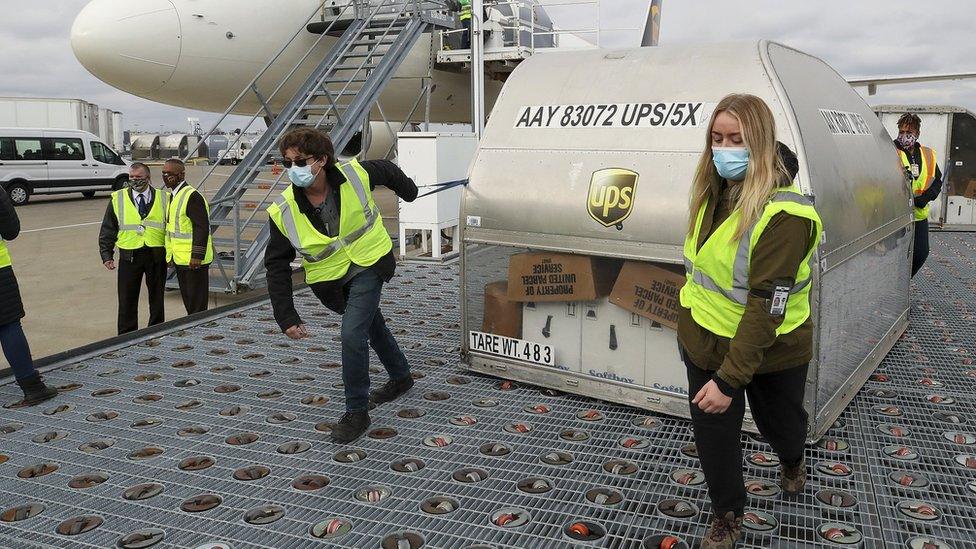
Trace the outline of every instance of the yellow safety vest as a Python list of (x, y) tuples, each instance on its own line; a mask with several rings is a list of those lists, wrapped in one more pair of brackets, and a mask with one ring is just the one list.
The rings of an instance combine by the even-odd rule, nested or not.
[[(193, 229), (191, 221), (186, 213), (189, 198), (193, 193), (197, 193), (196, 189), (185, 183), (182, 188), (171, 199), (168, 206), (166, 226), (166, 252), (167, 262), (171, 261), (175, 264), (181, 266), (188, 266), (191, 258)], [(213, 254), (212, 237), (208, 232), (207, 251), (201, 264), (208, 264), (212, 262)], [(204, 198), (205, 207), (209, 219), (209, 205)]]
[[(937, 164), (935, 153), (933, 149), (920, 145), (921, 155), (921, 164), (918, 175), (913, 179), (912, 188), (914, 196), (919, 196), (925, 192), (931, 185), (935, 177), (935, 173)], [(930, 209), (930, 204), (926, 204), (923, 208), (914, 208), (914, 217), (915, 221), (928, 220)], [(911, 163), (907, 154), (898, 147), (898, 152), (904, 167), (911, 171)]]
[(461, 9), (459, 19), (462, 21), (464, 21), (472, 18), (472, 9), (470, 0), (460, 0)]
[(120, 249), (130, 250), (142, 248), (143, 246), (156, 247), (165, 247), (165, 226), (167, 194), (165, 191), (155, 190), (155, 198), (145, 219), (140, 217), (138, 209), (133, 200), (130, 189), (124, 188), (113, 192), (112, 197), (112, 206), (118, 221), (119, 229), (116, 245)]
[(8, 267), (12, 265), (11, 257), (5, 241), (0, 240), (0, 268)]
[(352, 263), (366, 267), (371, 266), (391, 251), (393, 245), (371, 193), (368, 174), (358, 161), (353, 160), (337, 166), (346, 181), (338, 186), (340, 205), (339, 233), (335, 238), (322, 234), (299, 209), (291, 185), (267, 210), (270, 218), (282, 234), (286, 236), (302, 259), (306, 282), (310, 284), (341, 279), (346, 274)]
[(747, 302), (752, 251), (769, 222), (777, 213), (784, 212), (813, 221), (816, 233), (811, 236), (808, 254), (799, 266), (785, 311), (785, 319), (776, 331), (777, 335), (789, 333), (801, 325), (810, 315), (810, 285), (816, 251), (822, 231), (822, 222), (811, 201), (800, 193), (796, 185), (777, 190), (766, 205), (761, 216), (738, 241), (733, 239), (742, 213), (737, 209), (707, 238), (699, 251), (697, 245), (707, 204), (703, 204), (699, 212), (694, 231), (686, 236), (684, 252), (687, 281), (680, 293), (680, 305), (691, 310), (694, 320), (702, 327), (719, 336), (734, 338)]

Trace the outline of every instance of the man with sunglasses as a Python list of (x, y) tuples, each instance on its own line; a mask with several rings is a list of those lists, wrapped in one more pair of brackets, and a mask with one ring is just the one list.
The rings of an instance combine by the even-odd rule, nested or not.
[[(270, 220), (270, 237), (265, 256), (268, 286), (276, 320), (284, 333), (293, 340), (308, 337), (309, 333), (294, 306), (291, 262), (300, 254), (306, 280), (313, 292), (326, 307), (342, 315), (341, 340), (342, 367), (346, 412), (332, 430), (332, 441), (345, 444), (360, 437), (369, 426), (368, 407), (395, 400), (414, 385), (407, 360), (385, 323), (379, 304), (383, 284), (393, 277), (396, 263), (392, 243), (372, 194), (376, 186), (386, 186), (406, 202), (415, 200), (419, 189), (394, 163), (385, 160), (337, 163), (333, 145), (327, 134), (311, 128), (298, 128), (287, 133), (278, 141), (291, 184), (268, 209)], [(368, 365), (371, 345), (391, 378), (382, 387), (371, 392)]]
[[(166, 275), (165, 222), (167, 203), (166, 193), (152, 188), (150, 170), (145, 164), (137, 162), (130, 165), (128, 183), (126, 187), (113, 192), (104, 216), (98, 240), (101, 258), (107, 270), (117, 270), (118, 306), (118, 333), (122, 334), (138, 330), (138, 312), (140, 289), (144, 279), (148, 293), (149, 309), (149, 326), (161, 323), (165, 320), (164, 309), (164, 296)], [(117, 266), (114, 260), (114, 247), (119, 248), (119, 261)]]
[(171, 192), (167, 212), (166, 235), (166, 251), (167, 261), (175, 266), (183, 302), (188, 315), (207, 310), (209, 295), (209, 267), (213, 257), (213, 251), (209, 217), (209, 207), (205, 197), (185, 181), (185, 165), (180, 159), (169, 159), (164, 165), (162, 174), (165, 185)]

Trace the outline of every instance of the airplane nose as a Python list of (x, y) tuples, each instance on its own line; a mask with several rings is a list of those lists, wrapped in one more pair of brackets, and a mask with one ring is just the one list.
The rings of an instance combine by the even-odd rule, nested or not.
[(168, 0), (93, 0), (84, 7), (75, 19), (71, 32), (71, 45), (77, 59), (93, 75), (112, 86), (137, 95), (149, 94), (162, 88), (176, 70), (181, 50), (181, 27), (178, 13), (174, 4)]

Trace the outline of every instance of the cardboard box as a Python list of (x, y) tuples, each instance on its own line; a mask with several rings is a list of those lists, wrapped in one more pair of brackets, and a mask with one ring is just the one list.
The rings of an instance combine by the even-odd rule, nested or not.
[(484, 297), (484, 315), (482, 331), (488, 333), (519, 339), (521, 338), (522, 326), (522, 303), (508, 300), (508, 283), (503, 281), (489, 283), (485, 286)]
[(618, 306), (671, 328), (677, 328), (677, 321), (679, 304), (679, 293), (686, 280), (683, 267), (632, 261), (627, 261), (621, 270), (610, 295), (610, 302)]
[(598, 299), (609, 295), (622, 263), (618, 260), (571, 254), (549, 253), (525, 253), (512, 256), (509, 261), (508, 296), (510, 300), (525, 302), (549, 302), (588, 301)]
[(963, 197), (971, 199), (976, 199), (976, 179), (970, 179), (967, 183), (963, 191)]

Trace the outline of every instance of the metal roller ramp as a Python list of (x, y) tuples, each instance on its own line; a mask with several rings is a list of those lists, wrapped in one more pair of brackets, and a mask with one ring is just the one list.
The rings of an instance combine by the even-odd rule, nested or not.
[[(661, 547), (663, 536), (675, 536), (695, 547), (709, 517), (707, 498), (686, 421), (463, 372), (458, 363), (457, 269), (453, 266), (402, 265), (381, 306), (420, 379), (407, 397), (374, 409), (372, 430), (353, 446), (341, 447), (328, 441), (328, 425), (342, 410), (338, 317), (326, 311), (308, 291), (295, 298), (315, 337), (294, 343), (281, 336), (265, 301), (58, 363), (45, 375), (64, 392), (56, 400), (34, 408), (7, 408), (0, 411), (0, 544), (4, 547), (256, 547), (463, 548)], [(785, 500), (777, 488), (775, 455), (760, 439), (745, 437), (745, 476), (751, 493), (743, 547), (976, 548), (976, 267), (976, 236), (967, 234), (934, 234), (928, 267), (917, 279), (910, 329), (828, 435), (806, 452), (812, 478), (800, 498)], [(0, 386), (1, 401), (17, 401), (15, 385)], [(377, 363), (373, 381), (385, 380)]]

